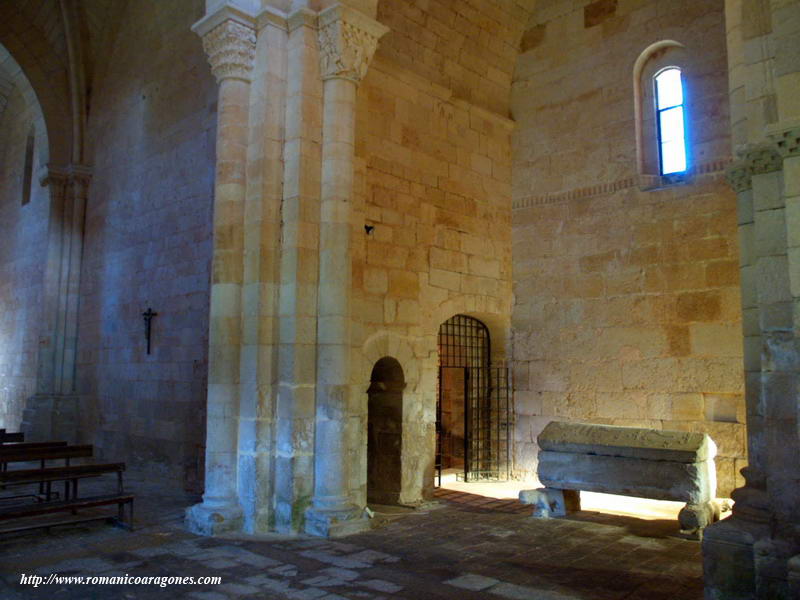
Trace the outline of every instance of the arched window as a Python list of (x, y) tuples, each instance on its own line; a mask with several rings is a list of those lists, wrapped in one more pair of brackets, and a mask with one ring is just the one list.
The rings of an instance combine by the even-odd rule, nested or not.
[(32, 125), (27, 136), (24, 161), (24, 165), (22, 187), (22, 205), (25, 205), (29, 203), (31, 195), (33, 169), (34, 147), (35, 131)]
[(686, 138), (683, 83), (680, 69), (676, 67), (669, 67), (662, 70), (654, 77), (659, 153), (660, 175), (668, 175), (687, 171)]
[(694, 171), (691, 132), (691, 115), (688, 111), (687, 94), (687, 81), (691, 81), (691, 60), (686, 49), (681, 43), (671, 40), (662, 40), (651, 45), (642, 52), (634, 64), (633, 77), (635, 100), (635, 117), (638, 172), (641, 189), (656, 189), (666, 185), (684, 182)]

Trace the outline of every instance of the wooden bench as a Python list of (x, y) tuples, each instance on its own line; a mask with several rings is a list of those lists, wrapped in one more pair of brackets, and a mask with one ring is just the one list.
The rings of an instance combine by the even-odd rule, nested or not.
[[(64, 460), (64, 466), (70, 466), (70, 460), (76, 458), (89, 458), (93, 456), (93, 446), (85, 445), (69, 446), (60, 442), (46, 442), (37, 444), (58, 444), (53, 446), (49, 445), (43, 445), (27, 448), (21, 448), (16, 445), (0, 445), (0, 473), (9, 472), (8, 463), (31, 462), (40, 462), (40, 468), (45, 469), (48, 460)], [(38, 490), (40, 494), (45, 494), (45, 486), (43, 482)], [(65, 494), (69, 491), (65, 487)]]
[(68, 446), (68, 442), (64, 441), (48, 441), (46, 442), (11, 442), (0, 445), (0, 449), (7, 450), (15, 449), (18, 450), (33, 449), (44, 448), (61, 447)]
[(22, 448), (15, 445), (4, 445), (0, 446), (0, 463), (6, 463), (40, 461), (43, 468), (47, 460), (56, 460), (65, 459), (67, 466), (69, 460), (75, 458), (87, 458), (93, 456), (93, 449), (92, 445), (77, 445), (71, 446), (58, 442), (57, 445), (45, 445), (27, 448)]
[(21, 432), (6, 432), (4, 429), (0, 434), (0, 444), (3, 444), (11, 442), (24, 442), (24, 434)]
[(40, 469), (23, 469), (8, 471), (0, 473), (0, 484), (5, 485), (45, 484), (45, 501), (51, 501), (51, 493), (50, 484), (55, 481), (64, 481), (66, 485), (64, 500), (78, 497), (78, 479), (96, 477), (104, 474), (117, 473), (118, 493), (123, 493), (123, 480), (122, 475), (125, 470), (125, 463), (107, 463), (105, 464), (94, 464), (64, 467), (51, 467)]
[[(0, 446), (0, 464), (4, 465), (4, 470), (0, 470), (0, 487), (29, 484), (39, 485), (39, 493), (22, 496), (4, 497), (2, 500), (34, 497), (38, 502), (16, 503), (12, 505), (0, 507), (0, 521), (25, 518), (64, 512), (72, 513), (71, 517), (60, 520), (35, 520), (0, 528), (0, 533), (4, 533), (80, 522), (109, 519), (126, 528), (132, 529), (133, 519), (133, 495), (124, 493), (123, 481), (124, 463), (69, 465), (70, 459), (92, 457), (94, 448), (90, 445), (70, 446), (63, 442), (35, 442)], [(117, 493), (87, 498), (78, 498), (78, 480), (86, 478), (95, 477), (110, 473), (117, 473)], [(78, 511), (115, 504), (119, 507), (117, 516), (90, 514), (78, 515)], [(7, 465), (14, 462), (40, 462), (40, 468), (7, 470)], [(64, 480), (65, 488), (63, 498), (52, 499), (51, 483)], [(47, 461), (64, 460), (64, 466), (46, 466)], [(126, 523), (124, 508), (129, 505), (129, 518)]]
[[(0, 528), (0, 533), (7, 533), (40, 528), (48, 528), (53, 526), (100, 520), (109, 520), (129, 530), (133, 530), (133, 494), (116, 494), (50, 502), (21, 504), (5, 507), (0, 507), (0, 521), (5, 521), (62, 512), (71, 512), (74, 516), (78, 510), (83, 510), (102, 506), (117, 505), (118, 511), (117, 516), (103, 515), (80, 515), (58, 521), (34, 522), (29, 522), (9, 527)], [(129, 518), (126, 524), (124, 513), (125, 505), (129, 506)]]

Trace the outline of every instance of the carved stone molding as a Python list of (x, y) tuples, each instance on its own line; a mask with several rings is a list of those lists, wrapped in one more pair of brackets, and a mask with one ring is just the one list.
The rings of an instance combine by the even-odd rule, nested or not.
[(774, 142), (780, 155), (784, 158), (800, 155), (800, 126), (796, 126), (770, 135), (770, 137)]
[(768, 143), (750, 147), (746, 153), (745, 158), (753, 175), (764, 174), (781, 170), (783, 166), (782, 158), (773, 144)]
[(738, 193), (744, 192), (752, 188), (752, 170), (746, 160), (736, 160), (725, 171), (726, 179), (731, 187)]
[(343, 78), (359, 83), (364, 76), (376, 49), (378, 41), (389, 29), (378, 22), (351, 8), (340, 5), (335, 5), (321, 12), (319, 18), (320, 66), (322, 79)]
[(78, 196), (85, 199), (88, 193), (88, 189), (92, 174), (90, 168), (80, 165), (74, 165), (67, 168), (47, 166), (43, 171), (40, 177), (40, 184), (44, 187), (49, 187), (53, 195), (64, 196), (68, 190)]
[(237, 79), (250, 82), (255, 53), (256, 34), (253, 28), (233, 20), (226, 20), (203, 35), (203, 46), (211, 66), (212, 72), (219, 83), (226, 79)]
[(288, 31), (292, 32), (301, 27), (317, 28), (318, 20), (317, 14), (313, 11), (307, 8), (302, 8), (289, 15), (287, 21), (288, 27)]

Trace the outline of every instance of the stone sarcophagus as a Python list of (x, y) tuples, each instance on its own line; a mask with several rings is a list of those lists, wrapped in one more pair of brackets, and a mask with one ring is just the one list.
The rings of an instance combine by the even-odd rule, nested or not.
[(564, 516), (568, 510), (580, 510), (579, 490), (685, 502), (679, 516), (681, 533), (699, 538), (704, 527), (718, 518), (719, 510), (715, 502), (716, 476), (714, 461), (717, 446), (707, 434), (579, 423), (550, 422), (538, 437), (539, 451), (538, 477), (545, 488), (520, 492), (520, 500), (534, 505), (534, 517)]

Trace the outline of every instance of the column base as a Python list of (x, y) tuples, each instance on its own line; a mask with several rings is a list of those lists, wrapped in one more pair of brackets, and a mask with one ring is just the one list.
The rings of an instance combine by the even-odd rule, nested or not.
[(305, 530), (307, 534), (329, 538), (340, 537), (362, 532), (371, 529), (370, 519), (366, 516), (363, 508), (353, 506), (348, 508), (338, 510), (328, 509), (309, 508), (305, 514)]
[(209, 536), (215, 536), (226, 533), (242, 531), (244, 524), (244, 517), (242, 508), (233, 502), (229, 504), (211, 505), (200, 503), (187, 508), (185, 515), (185, 523), (188, 530), (198, 535)]
[(76, 395), (48, 394), (37, 394), (27, 399), (20, 429), (25, 435), (25, 441), (66, 441), (70, 443), (76, 443), (78, 439), (80, 397)]
[(705, 592), (705, 600), (751, 600), (756, 598), (756, 569), (754, 551), (754, 544), (763, 535), (768, 535), (767, 528), (749, 523), (734, 516), (711, 525), (705, 529), (702, 542)]

